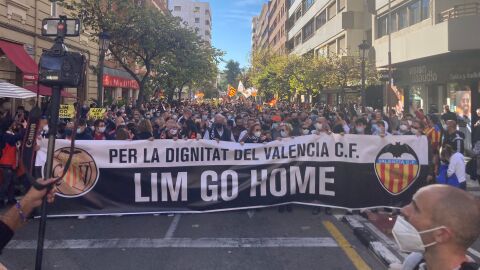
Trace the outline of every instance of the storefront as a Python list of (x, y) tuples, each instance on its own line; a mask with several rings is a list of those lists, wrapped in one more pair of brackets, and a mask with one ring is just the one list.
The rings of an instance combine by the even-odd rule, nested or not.
[(476, 108), (480, 108), (480, 62), (478, 56), (480, 51), (474, 51), (466, 53), (451, 53), (444, 55), (432, 57), (397, 65), (394, 78), (395, 80), (395, 86), (387, 98), (388, 107), (403, 107), (404, 112), (412, 113), (421, 108), (428, 113), (442, 114), (444, 105), (449, 105), (451, 111), (456, 112), (459, 117), (459, 127), (465, 131), (466, 135), (470, 135), (471, 124), (477, 120), (475, 112)]
[[(51, 88), (40, 85), (37, 85), (38, 73), (38, 66), (29, 52), (32, 53), (31, 46), (0, 39), (0, 79), (28, 90), (37, 93), (41, 96), (51, 96), (52, 91)], [(16, 106), (23, 105), (27, 111), (32, 109), (35, 104), (35, 98), (32, 98), (20, 100), (10, 100), (10, 98), (2, 98), (0, 101), (0, 108), (14, 110)], [(63, 91), (62, 96), (71, 98), (75, 97)]]
[(138, 98), (138, 94), (139, 86), (135, 79), (127, 72), (123, 70), (104, 67), (104, 75), (103, 79), (104, 91), (105, 102), (112, 103), (121, 101), (128, 102), (133, 102)]

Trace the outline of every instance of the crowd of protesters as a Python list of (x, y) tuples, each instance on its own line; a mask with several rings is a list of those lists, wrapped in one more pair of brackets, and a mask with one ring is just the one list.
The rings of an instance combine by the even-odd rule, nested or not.
[[(335, 106), (319, 104), (314, 105), (279, 102), (274, 107), (266, 106), (261, 107), (252, 102), (231, 102), (222, 104), (178, 102), (173, 104), (163, 103), (147, 103), (136, 107), (111, 105), (102, 119), (88, 119), (89, 106), (82, 106), (77, 130), (73, 133), (74, 119), (63, 119), (58, 124), (56, 138), (70, 140), (75, 133), (75, 140), (150, 140), (167, 139), (180, 140), (199, 139), (245, 143), (264, 143), (285, 138), (323, 133), (332, 134), (354, 134), (378, 136), (382, 137), (405, 135), (427, 136), (430, 144), (431, 170), (428, 181), (449, 184), (466, 189), (466, 177), (465, 170), (469, 171), (472, 179), (477, 179), (480, 157), (480, 120), (473, 125), (473, 149), (465, 149), (464, 142), (465, 136), (458, 128), (457, 122), (460, 118), (446, 105), (442, 114), (426, 114), (421, 108), (413, 114), (398, 112), (392, 109), (386, 115), (382, 111), (369, 108), (362, 109), (354, 104)], [(4, 114), (0, 120), (0, 144), (1, 153), (0, 164), (3, 182), (0, 191), (0, 204), (14, 202), (14, 180), (20, 169), (18, 158), (19, 146), (24, 134), (29, 114), (22, 107), (18, 107), (15, 115)], [(39, 122), (39, 139), (48, 137), (48, 121), (46, 112)], [(473, 158), (466, 168), (464, 160), (465, 153)], [(37, 163), (41, 163), (43, 157), (37, 157)], [(477, 113), (480, 118), (480, 108)]]

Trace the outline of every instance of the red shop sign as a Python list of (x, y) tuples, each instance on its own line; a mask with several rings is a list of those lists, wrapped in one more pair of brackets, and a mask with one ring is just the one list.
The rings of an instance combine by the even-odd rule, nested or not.
[(109, 87), (129, 88), (138, 90), (140, 88), (139, 87), (138, 83), (134, 80), (117, 77), (109, 75), (104, 75), (103, 80), (103, 82), (104, 86)]

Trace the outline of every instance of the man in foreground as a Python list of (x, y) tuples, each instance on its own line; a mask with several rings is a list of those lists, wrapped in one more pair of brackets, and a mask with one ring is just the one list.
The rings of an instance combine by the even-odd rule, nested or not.
[(480, 234), (480, 200), (472, 195), (462, 190), (445, 185), (430, 185), (419, 190), (414, 196), (411, 203), (401, 210), (402, 216), (398, 217), (392, 232), (398, 245), (402, 251), (422, 253), (424, 258), (417, 267), (406, 268), (406, 262), (402, 269), (455, 270), (479, 269), (480, 266), (467, 256), (467, 250), (476, 240)]

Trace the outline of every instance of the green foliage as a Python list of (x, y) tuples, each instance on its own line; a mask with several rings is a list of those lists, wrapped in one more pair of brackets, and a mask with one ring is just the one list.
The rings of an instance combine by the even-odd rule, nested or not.
[(114, 59), (140, 84), (139, 103), (143, 102), (148, 96), (162, 87), (169, 93), (188, 85), (192, 86), (203, 84), (207, 81), (214, 81), (217, 73), (218, 59), (223, 53), (203, 42), (197, 34), (183, 25), (180, 19), (169, 15), (165, 15), (156, 9), (144, 7), (131, 0), (84, 0), (75, 2), (69, 7), (73, 14), (81, 19), (88, 31), (92, 33), (92, 40), (98, 41), (98, 32), (108, 32), (111, 38), (109, 50)]
[[(361, 59), (357, 56), (347, 56), (331, 55), (327, 57), (315, 56), (308, 54), (303, 56), (276, 54), (269, 50), (260, 50), (252, 53), (250, 62), (251, 66), (247, 73), (249, 80), (253, 86), (259, 89), (260, 96), (268, 97), (275, 96), (289, 99), (294, 96), (302, 94), (315, 95), (319, 93), (324, 89), (334, 89), (358, 87), (361, 83)], [(367, 64), (366, 72), (367, 84), (374, 84), (378, 82), (378, 77), (374, 65)]]
[(237, 79), (241, 73), (240, 64), (237, 62), (233, 60), (229, 60), (226, 64), (226, 66), (224, 72), (226, 75), (226, 77), (227, 83), (235, 87), (238, 83)]

